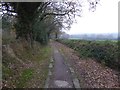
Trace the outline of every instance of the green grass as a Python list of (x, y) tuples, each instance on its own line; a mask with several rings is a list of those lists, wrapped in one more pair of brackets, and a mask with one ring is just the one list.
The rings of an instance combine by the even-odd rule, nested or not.
[(18, 79), (19, 82), (18, 82), (16, 86), (19, 88), (26, 86), (26, 82), (27, 82), (31, 79), (32, 79), (34, 72), (34, 70), (32, 69), (26, 69), (22, 71), (21, 75)]
[[(30, 47), (26, 45), (29, 43), (26, 43), (22, 41), (23, 42), (19, 41), (21, 42), (15, 42), (10, 44), (10, 46), (13, 50), (15, 55), (20, 59), (26, 64), (29, 66), (24, 66), (23, 65), (23, 64), (19, 62), (16, 58), (14, 58), (4, 50), (4, 47), (2, 53), (3, 53), (2, 62), (3, 60), (2, 64), (3, 72), (3, 80), (7, 87), (12, 88), (14, 87), (19, 88), (23, 88), (23, 87), (25, 88), (34, 87), (34, 84), (39, 84), (38, 86), (42, 88), (44, 87), (45, 81), (47, 77), (48, 73), (48, 68), (49, 62), (51, 55), (51, 47), (46, 45), (47, 46), (42, 46), (38, 43), (36, 41), (35, 47), (33, 48), (28, 48)], [(32, 66), (30, 66), (29, 67), (30, 62)], [(11, 76), (11, 80), (10, 78)]]

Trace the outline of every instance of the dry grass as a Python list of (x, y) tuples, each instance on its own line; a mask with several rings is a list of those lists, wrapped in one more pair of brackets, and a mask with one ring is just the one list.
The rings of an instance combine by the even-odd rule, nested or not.
[[(9, 45), (9, 48), (7, 48), (5, 45), (2, 51), (3, 55), (2, 59), (3, 63), (2, 62), (3, 74), (3, 87), (16, 88), (37, 88), (41, 87), (40, 88), (44, 87), (44, 85), (47, 75), (48, 70), (48, 66), (51, 54), (51, 50), (50, 46), (41, 46), (39, 43), (35, 42), (35, 45), (33, 49), (30, 48), (28, 43), (24, 40), (19, 41), (13, 42)], [(9, 49), (13, 50), (13, 52), (11, 54), (7, 51), (11, 51)], [(5, 49), (6, 47), (7, 49)]]

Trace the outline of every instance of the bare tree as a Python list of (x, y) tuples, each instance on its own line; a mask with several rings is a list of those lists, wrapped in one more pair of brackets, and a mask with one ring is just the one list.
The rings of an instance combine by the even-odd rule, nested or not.
[[(57, 30), (58, 33), (62, 28), (66, 28), (69, 29), (72, 23), (75, 22), (75, 17), (77, 16), (81, 16), (82, 8), (81, 2), (78, 1), (80, 0), (73, 0), (75, 1), (64, 2), (66, 1), (60, 2), (8, 2), (2, 2), (2, 14), (7, 13), (9, 15), (11, 15), (16, 16), (17, 20), (16, 25), (15, 23), (17, 38), (22, 37), (26, 38), (28, 41), (28, 37), (31, 42), (36, 38), (33, 37), (37, 37), (33, 35), (36, 35), (39, 32), (37, 31), (42, 32), (42, 31), (46, 34), (42, 34), (40, 35), (45, 35), (45, 38), (47, 33), (49, 38), (50, 31), (51, 32)], [(91, 9), (96, 8), (96, 4), (97, 4), (99, 0), (96, 0), (92, 1), (88, 0), (89, 4), (90, 2), (90, 7)], [(39, 30), (35, 30), (33, 27), (37, 25), (39, 28)], [(41, 29), (42, 27), (44, 29)], [(37, 36), (41, 37), (38, 35), (37, 35)], [(35, 32), (36, 34), (34, 34)], [(40, 27), (41, 25), (41, 28)]]

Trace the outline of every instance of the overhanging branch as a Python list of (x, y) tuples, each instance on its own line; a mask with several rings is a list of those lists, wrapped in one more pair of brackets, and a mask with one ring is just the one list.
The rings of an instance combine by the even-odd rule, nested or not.
[(46, 13), (41, 16), (40, 21), (42, 21), (47, 15), (51, 15), (60, 16), (64, 16), (69, 13), (69, 11), (62, 14), (56, 13)]

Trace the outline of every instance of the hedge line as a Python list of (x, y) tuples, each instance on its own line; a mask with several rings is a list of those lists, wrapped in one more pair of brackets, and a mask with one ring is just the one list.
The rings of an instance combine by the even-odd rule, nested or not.
[(119, 49), (118, 48), (118, 43), (113, 41), (95, 41), (79, 40), (68, 40), (60, 39), (62, 40), (57, 40), (60, 42), (75, 50), (79, 52), (79, 56), (83, 58), (94, 58), (99, 62), (104, 64), (110, 67), (120, 71), (120, 64), (118, 56), (120, 53)]

